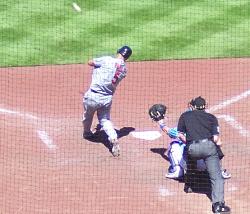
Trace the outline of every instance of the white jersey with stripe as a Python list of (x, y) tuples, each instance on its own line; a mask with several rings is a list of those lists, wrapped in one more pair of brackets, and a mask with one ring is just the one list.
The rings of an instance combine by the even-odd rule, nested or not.
[(127, 71), (124, 60), (119, 58), (115, 58), (110, 56), (103, 56), (105, 57), (95, 58), (93, 60), (95, 66), (93, 70), (92, 77), (92, 81), (90, 87), (93, 90), (100, 94), (107, 95), (113, 95), (115, 91), (116, 87), (122, 79), (126, 76), (127, 72)]

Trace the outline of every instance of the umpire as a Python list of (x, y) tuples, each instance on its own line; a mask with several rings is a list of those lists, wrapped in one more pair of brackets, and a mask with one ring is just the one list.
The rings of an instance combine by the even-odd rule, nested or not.
[(188, 157), (195, 160), (204, 159), (207, 169), (211, 183), (211, 187), (212, 191), (211, 195), (212, 199), (212, 209), (213, 213), (230, 213), (230, 208), (225, 205), (224, 196), (224, 180), (221, 174), (220, 162), (217, 150), (215, 143), (220, 143), (219, 132), (219, 127), (217, 118), (213, 115), (205, 111), (206, 105), (205, 99), (200, 96), (195, 98), (193, 102), (194, 106), (194, 110), (185, 112), (180, 116), (178, 123), (178, 131), (184, 134), (186, 134), (187, 152)]

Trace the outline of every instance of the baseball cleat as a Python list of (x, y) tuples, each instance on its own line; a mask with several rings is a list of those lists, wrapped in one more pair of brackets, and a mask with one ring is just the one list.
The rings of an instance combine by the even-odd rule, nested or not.
[(184, 174), (183, 170), (180, 166), (176, 166), (175, 169), (175, 171), (168, 171), (168, 172), (165, 176), (166, 178), (173, 179), (177, 179), (182, 178)]
[(221, 173), (223, 178), (226, 179), (230, 179), (231, 178), (231, 174), (225, 169), (224, 170), (223, 169)]
[(96, 132), (100, 131), (104, 130), (103, 129), (102, 125), (98, 123), (95, 128)]
[(118, 144), (119, 143), (115, 143), (114, 145), (113, 143), (112, 149), (112, 153), (114, 157), (118, 157), (120, 154), (120, 148)]
[(212, 205), (212, 209), (213, 213), (222, 214), (230, 214), (231, 210), (230, 208), (223, 203), (221, 202), (217, 202)]
[(184, 192), (187, 193), (193, 193), (193, 191), (191, 187), (189, 185), (185, 184), (184, 188)]
[(83, 138), (89, 140), (94, 138), (94, 134), (91, 132), (83, 132)]

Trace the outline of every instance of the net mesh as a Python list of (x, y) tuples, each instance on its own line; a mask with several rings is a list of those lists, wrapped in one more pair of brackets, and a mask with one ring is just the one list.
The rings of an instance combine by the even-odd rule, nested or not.
[[(225, 155), (221, 162), (222, 169), (226, 169), (232, 174), (232, 178), (225, 181), (225, 201), (235, 213), (248, 214), (250, 207), (249, 203), (250, 149), (247, 139), (250, 135), (250, 116), (249, 112), (250, 98), (249, 50), (250, 20), (249, 12), (250, 4), (248, 0), (228, 1), (172, 1), (154, 0), (130, 1), (79, 0), (75, 2), (42, 0), (22, 1), (7, 0), (0, 3), (0, 101), (0, 213), (9, 214), (33, 213), (40, 214), (50, 213), (57, 214), (120, 214), (185, 213), (190, 214), (211, 212), (211, 204), (209, 192), (209, 180), (204, 173), (197, 171), (193, 181), (197, 191), (187, 194), (184, 190), (185, 182), (180, 180), (166, 179), (165, 175), (170, 165), (166, 152), (171, 140), (149, 117), (148, 112), (149, 107), (156, 103), (164, 103), (168, 109), (166, 122), (169, 127), (175, 127), (181, 114), (185, 111), (189, 100), (200, 95), (206, 98), (208, 105), (208, 111), (215, 115), (219, 121), (223, 145), (222, 150)], [(121, 152), (120, 157), (113, 157), (111, 153), (111, 145), (104, 130), (98, 130), (98, 138), (90, 140), (83, 139), (83, 97), (91, 85), (92, 67), (87, 65), (88, 60), (104, 56), (115, 56), (117, 49), (124, 45), (128, 45), (133, 49), (133, 54), (126, 63), (128, 71), (126, 78), (120, 83), (113, 97), (111, 120), (117, 133)], [(95, 131), (99, 122), (95, 113), (91, 129)]]

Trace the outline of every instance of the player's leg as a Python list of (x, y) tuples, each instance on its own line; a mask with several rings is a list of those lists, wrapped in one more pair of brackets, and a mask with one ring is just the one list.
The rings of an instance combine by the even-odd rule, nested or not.
[(180, 142), (176, 141), (174, 141), (170, 143), (167, 154), (168, 160), (169, 158), (170, 166), (168, 172), (165, 176), (168, 178), (179, 178), (183, 177), (184, 173), (184, 169), (185, 161), (183, 157), (184, 144)]
[(110, 119), (110, 114), (112, 102), (110, 102), (105, 105), (97, 110), (97, 115), (100, 125), (101, 123), (102, 128), (105, 132), (107, 135), (109, 140), (112, 145), (112, 154), (115, 156), (119, 156), (120, 154), (120, 148), (118, 142), (118, 136), (114, 128), (113, 124)]
[[(229, 173), (227, 169), (223, 169), (222, 164), (222, 160), (224, 156), (223, 152), (222, 151), (220, 146), (216, 145), (217, 150), (219, 157), (220, 161), (221, 171), (222, 177), (225, 179), (227, 179), (231, 178), (231, 174)], [(207, 169), (205, 163), (203, 159), (199, 160), (197, 160), (197, 170), (200, 171), (206, 171)]]
[(97, 103), (92, 100), (88, 98), (84, 98), (83, 101), (83, 111), (84, 109), (82, 121), (83, 125), (83, 138), (88, 139), (94, 136), (91, 130), (91, 127), (94, 115), (97, 108)]

